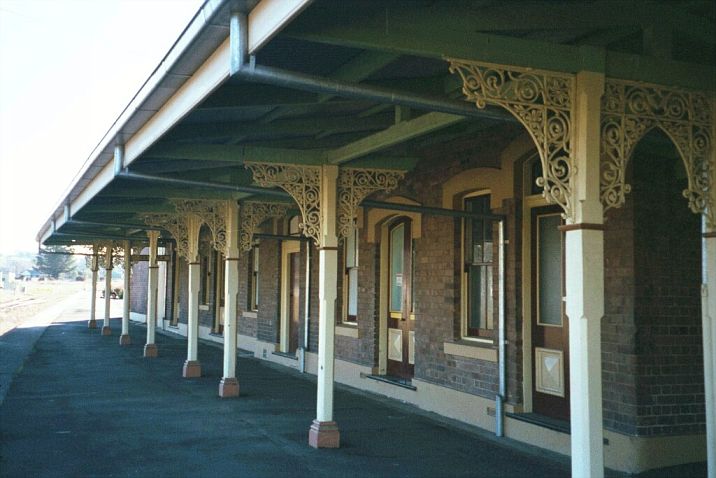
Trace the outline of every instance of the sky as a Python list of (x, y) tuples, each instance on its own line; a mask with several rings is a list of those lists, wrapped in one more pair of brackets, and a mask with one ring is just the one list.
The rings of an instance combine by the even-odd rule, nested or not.
[(0, 0), (0, 254), (37, 250), (36, 234), (64, 196), (71, 182), (104, 134), (158, 64), (201, 5), (203, 0)]

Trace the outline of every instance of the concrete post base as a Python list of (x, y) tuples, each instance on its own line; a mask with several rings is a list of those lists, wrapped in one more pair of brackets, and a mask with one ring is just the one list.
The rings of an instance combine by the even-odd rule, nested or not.
[(119, 338), (119, 345), (122, 346), (126, 346), (131, 344), (131, 339), (130, 335), (126, 334), (122, 334)]
[(237, 378), (222, 378), (219, 387), (219, 396), (222, 398), (226, 398), (235, 397), (239, 396), (239, 384)]
[(147, 358), (155, 358), (158, 356), (158, 352), (157, 345), (155, 344), (145, 344), (144, 351), (144, 357)]
[(196, 378), (201, 377), (201, 365), (199, 361), (192, 361), (188, 360), (184, 362), (183, 371), (183, 378)]
[(111, 334), (111, 328), (108, 326), (103, 326), (101, 331), (101, 335), (104, 336), (110, 336)]
[(340, 433), (337, 425), (335, 421), (323, 422), (314, 419), (309, 430), (309, 445), (314, 448), (339, 448), (340, 444)]
[(97, 321), (94, 319), (92, 319), (88, 321), (87, 325), (89, 329), (96, 329), (97, 327)]

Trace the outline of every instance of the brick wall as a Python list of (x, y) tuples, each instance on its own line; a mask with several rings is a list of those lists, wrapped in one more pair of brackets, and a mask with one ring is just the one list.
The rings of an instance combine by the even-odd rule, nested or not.
[(259, 263), (259, 305), (257, 317), (257, 338), (262, 341), (274, 343), (279, 342), (280, 292), (280, 257), (281, 253), (279, 241), (271, 240), (264, 240), (260, 242)]
[[(138, 262), (132, 264), (131, 268), (130, 285), (130, 311), (141, 314), (146, 314), (147, 310), (148, 274), (148, 262)], [(142, 251), (142, 253), (147, 252), (148, 248)]]
[(696, 433), (704, 433), (703, 368), (700, 307), (700, 259), (699, 217), (688, 212), (687, 204), (680, 192), (686, 187), (685, 179), (677, 180), (674, 172), (683, 167), (678, 159), (636, 154), (632, 162), (632, 191), (624, 208), (610, 213), (605, 238), (605, 315), (603, 323), (603, 361), (605, 426), (629, 434), (647, 436)]

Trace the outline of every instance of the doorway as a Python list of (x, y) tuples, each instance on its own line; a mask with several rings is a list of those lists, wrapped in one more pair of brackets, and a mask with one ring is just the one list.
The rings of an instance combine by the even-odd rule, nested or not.
[(281, 314), (280, 335), (280, 352), (294, 355), (299, 347), (301, 279), (301, 258), (299, 241), (283, 241), (282, 246)]
[(564, 234), (559, 228), (563, 223), (560, 211), (554, 207), (539, 207), (531, 209), (531, 312), (532, 404), (534, 413), (561, 420), (569, 420), (570, 413), (569, 390), (569, 325), (564, 306), (565, 285), (564, 278)]
[(214, 320), (213, 333), (218, 334), (223, 334), (224, 322), (224, 310), (225, 298), (224, 294), (225, 290), (225, 263), (224, 254), (217, 252), (215, 255), (215, 272), (216, 270), (214, 287), (215, 297), (215, 302)]
[(414, 376), (414, 359), (415, 339), (413, 305), (413, 244), (411, 230), (412, 226), (410, 218), (400, 218), (390, 224), (388, 228), (388, 266), (387, 335), (387, 375), (408, 381)]

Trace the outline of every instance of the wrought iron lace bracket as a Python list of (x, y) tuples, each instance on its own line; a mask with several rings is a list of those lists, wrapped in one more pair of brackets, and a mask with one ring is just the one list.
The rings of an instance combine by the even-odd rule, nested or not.
[[(288, 164), (245, 162), (245, 166), (252, 172), (254, 181), (261, 187), (278, 187), (286, 191), (296, 201), (302, 216), (302, 221), (299, 228), (305, 236), (313, 239), (316, 245), (320, 244), (321, 221), (320, 206), (320, 184), (321, 166), (309, 166)], [(242, 232), (242, 247), (245, 247)]]
[(252, 247), (254, 234), (258, 231), (259, 226), (269, 218), (278, 218), (286, 216), (289, 208), (287, 204), (246, 201), (241, 203), (241, 228), (239, 238), (239, 246), (241, 251), (250, 251)]
[[(303, 221), (299, 226), (305, 236), (312, 238), (316, 245), (320, 245), (321, 223), (321, 166), (300, 166), (288, 164), (262, 163), (254, 163), (246, 162), (246, 167), (252, 171), (254, 180), (260, 187), (280, 187), (289, 193), (297, 203), (302, 214)], [(406, 172), (397, 170), (350, 168), (339, 168), (337, 183), (337, 238), (346, 238), (355, 226), (359, 203), (371, 193), (381, 190), (389, 191), (395, 188)]]
[(601, 151), (600, 178), (601, 200), (605, 211), (623, 206), (625, 197), (632, 189), (626, 182), (626, 168), (637, 144), (653, 128), (660, 128), (673, 142), (684, 164), (688, 179), (688, 187), (683, 192), (692, 212), (705, 215), (709, 227), (716, 227), (716, 213), (712, 194), (714, 169), (713, 132), (713, 114), (710, 99), (705, 93), (607, 78), (602, 102), (601, 123)]
[(572, 192), (576, 166), (573, 154), (573, 112), (575, 89), (575, 79), (573, 75), (458, 59), (447, 58), (450, 73), (458, 73), (463, 81), (463, 93), (468, 101), (474, 102), (478, 108), (483, 109), (489, 104), (504, 107), (525, 126), (535, 143), (540, 156), (543, 174), (537, 181), (537, 185), (543, 188), (543, 195), (548, 202), (557, 204), (562, 208), (564, 217), (570, 220), (574, 217)]
[(399, 181), (405, 176), (405, 171), (395, 170), (351, 168), (346, 167), (339, 170), (338, 179), (337, 231), (338, 238), (343, 239), (349, 236), (356, 226), (359, 204), (368, 196), (377, 191), (389, 192), (396, 188)]
[(147, 225), (164, 229), (168, 231), (175, 240), (177, 254), (188, 262), (194, 262), (198, 255), (198, 241), (194, 241), (190, 240), (191, 234), (195, 232), (198, 238), (198, 230), (201, 225), (201, 221), (197, 216), (185, 214), (177, 212), (178, 213), (149, 213), (144, 216), (144, 221)]
[(228, 210), (227, 201), (200, 200), (177, 200), (173, 201), (175, 207), (178, 213), (198, 217), (202, 223), (207, 225), (211, 233), (211, 243), (213, 248), (217, 251), (225, 255), (227, 254), (226, 230), (226, 215)]

